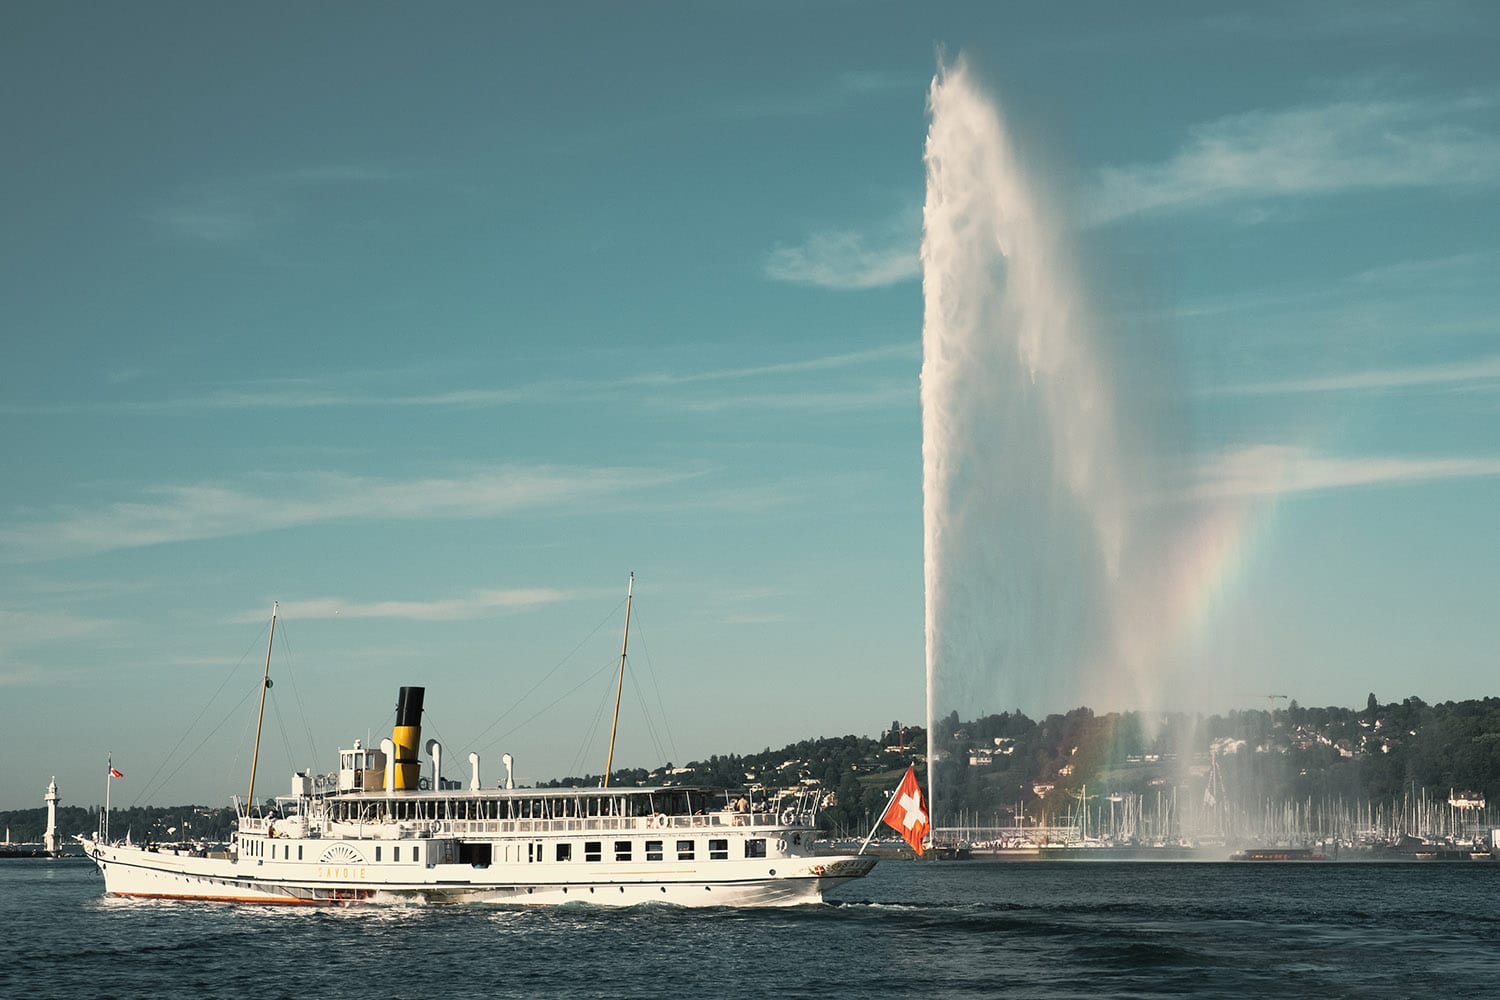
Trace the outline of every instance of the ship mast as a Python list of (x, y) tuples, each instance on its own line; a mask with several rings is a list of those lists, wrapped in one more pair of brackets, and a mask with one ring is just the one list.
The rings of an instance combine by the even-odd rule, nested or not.
[(246, 803), (246, 816), (253, 807), (254, 799), (254, 791), (266, 696), (266, 691), (270, 687), (269, 670), (277, 616), (278, 602), (273, 602), (273, 608), (260, 696), (260, 701), (249, 786)]
[(609, 787), (622, 690), (628, 641), (631, 607), (633, 592), (633, 573), (631, 571), (627, 588), (627, 603), (619, 671), (607, 762), (604, 774), (603, 787)]

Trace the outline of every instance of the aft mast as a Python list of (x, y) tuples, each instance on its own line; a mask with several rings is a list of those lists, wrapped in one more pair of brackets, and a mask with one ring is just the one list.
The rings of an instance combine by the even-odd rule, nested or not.
[(277, 614), (279, 603), (274, 601), (262, 683), (255, 741), (252, 756), (252, 766), (246, 804), (246, 816), (254, 806), (254, 791), (266, 696), (266, 691), (270, 687), (269, 671)]
[(627, 603), (619, 671), (607, 762), (604, 774), (603, 787), (609, 787), (622, 690), (627, 650), (633, 588), (633, 573), (631, 571), (627, 588)]

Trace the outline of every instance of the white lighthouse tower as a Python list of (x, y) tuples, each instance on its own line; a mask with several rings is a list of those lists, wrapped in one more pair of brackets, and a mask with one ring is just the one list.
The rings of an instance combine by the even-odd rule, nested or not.
[(44, 848), (50, 854), (57, 854), (56, 809), (60, 799), (54, 775), (49, 784), (45, 798), (48, 814), (46, 830), (44, 836)]

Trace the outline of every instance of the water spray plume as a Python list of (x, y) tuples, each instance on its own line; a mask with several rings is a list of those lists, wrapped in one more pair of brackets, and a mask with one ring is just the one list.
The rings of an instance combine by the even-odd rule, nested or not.
[[(941, 66), (930, 90), (922, 248), (924, 310), (922, 375), (925, 624), (930, 786), (936, 786), (945, 713), (1064, 707), (1113, 699), (1149, 709), (1155, 690), (1147, 669), (1176, 625), (1169, 593), (1190, 584), (1182, 575), (1205, 572), (1201, 553), (1222, 562), (1225, 539), (1202, 537), (1202, 511), (1178, 497), (1153, 509), (1143, 498), (1162, 487), (1141, 427), (1128, 427), (1115, 387), (1113, 344), (1103, 337), (1064, 239), (1067, 232), (1022, 164), (995, 103), (983, 93), (963, 58)], [(930, 787), (935, 816), (941, 793)]]

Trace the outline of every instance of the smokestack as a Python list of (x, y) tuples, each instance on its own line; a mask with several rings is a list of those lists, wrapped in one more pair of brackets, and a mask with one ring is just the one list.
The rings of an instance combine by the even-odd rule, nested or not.
[(389, 790), (413, 790), (419, 787), (421, 767), (419, 755), (421, 716), (425, 687), (400, 687), (396, 717), (392, 733), (392, 740), (394, 744), (394, 781)]

